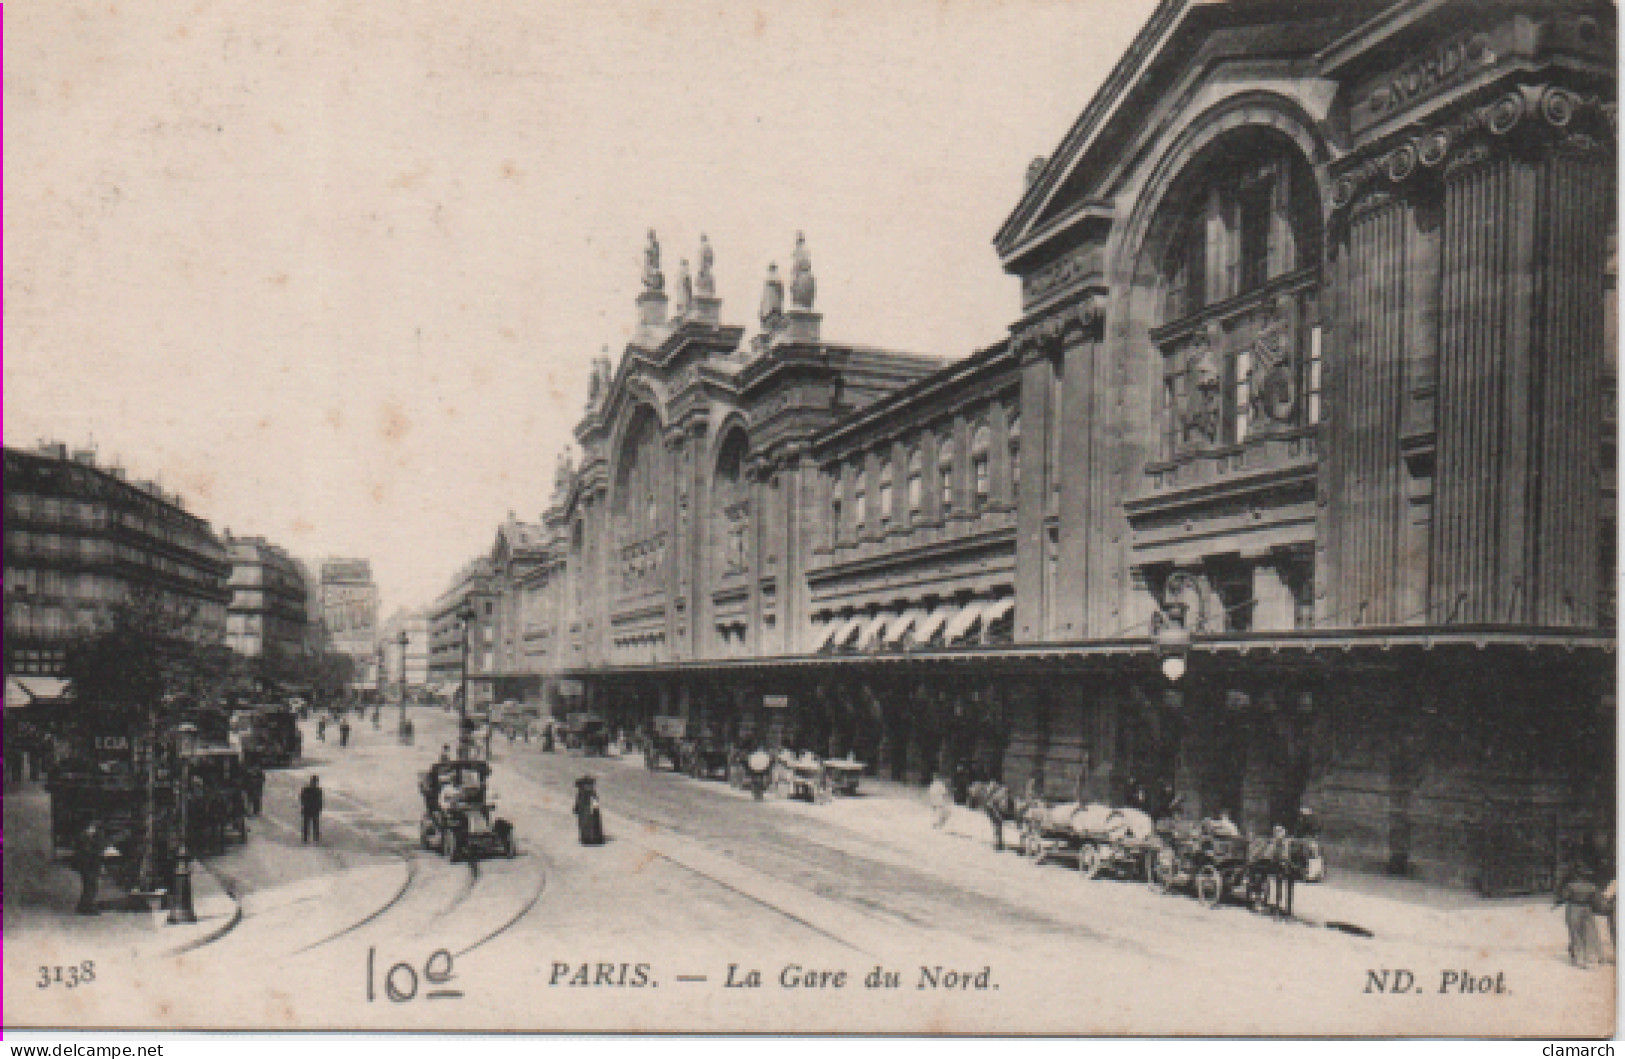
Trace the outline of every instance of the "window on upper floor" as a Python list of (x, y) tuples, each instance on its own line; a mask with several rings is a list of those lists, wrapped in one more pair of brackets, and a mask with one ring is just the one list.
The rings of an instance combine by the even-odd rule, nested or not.
[(845, 528), (843, 523), (845, 482), (842, 476), (838, 474), (832, 475), (830, 507), (831, 519), (831, 528), (830, 535), (832, 544), (841, 539)]
[(882, 526), (888, 525), (892, 521), (893, 515), (893, 469), (891, 461), (887, 460), (882, 465), (880, 473), (878, 487), (879, 519)]
[(1021, 474), (1021, 420), (1019, 412), (1013, 412), (1009, 415), (1007, 429), (1007, 443), (1009, 458), (1011, 493), (1011, 502), (1015, 503), (1019, 493)]
[(923, 459), (919, 448), (915, 447), (910, 451), (908, 460), (907, 500), (911, 518), (918, 518), (921, 513), (923, 501)]
[(990, 458), (991, 434), (987, 426), (983, 424), (976, 427), (973, 435), (971, 453), (971, 464), (974, 486), (973, 507), (978, 510), (984, 507), (990, 498), (991, 486)]
[(953, 447), (951, 435), (944, 435), (938, 442), (938, 475), (940, 492), (941, 514), (945, 516), (952, 513), (954, 505), (954, 470)]
[(867, 494), (865, 476), (860, 468), (854, 472), (855, 481), (853, 503), (854, 529), (861, 534), (867, 521)]

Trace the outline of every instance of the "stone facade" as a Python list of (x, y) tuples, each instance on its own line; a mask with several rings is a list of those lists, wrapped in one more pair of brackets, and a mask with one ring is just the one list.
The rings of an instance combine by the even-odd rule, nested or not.
[(123, 468), (98, 466), (91, 452), (70, 453), (62, 444), (45, 444), (36, 451), (5, 448), (5, 672), (60, 677), (69, 641), (99, 629), (133, 590), (152, 591), (179, 612), (190, 612), (196, 635), (204, 642), (226, 642), (229, 564), (225, 548), (203, 520), (185, 510), (182, 499), (151, 482), (128, 482)]
[[(962, 763), (1051, 795), (1121, 801), (1133, 787), (1172, 785), (1192, 815), (1227, 811), (1254, 830), (1314, 808), (1336, 863), (1504, 890), (1548, 885), (1572, 828), (1612, 814), (1616, 383), (1604, 336), (1614, 334), (1615, 18), (1612, 6), (1583, 3), (1220, 3), (1163, 2), (1055, 151), (1039, 164), (994, 244), (1024, 299), (1008, 340), (954, 364), (822, 342), (805, 243), (798, 244), (790, 308), (776, 273), (765, 283), (758, 335), (722, 323), (715, 298), (696, 296), (668, 320), (654, 234), (635, 341), (595, 366), (578, 467), (563, 468), (540, 559), (523, 574), (552, 640), (526, 661), (581, 687), (587, 705), (626, 727), (674, 713), (745, 738), (858, 755), (895, 775), (919, 779)], [(1159, 664), (1178, 626), (1190, 636), (1184, 676), (1171, 682)]]
[(225, 541), (231, 568), (228, 586), (232, 594), (227, 610), (226, 645), (246, 657), (280, 656), (288, 659), (304, 654), (308, 642), (307, 587), (300, 565), (285, 550), (259, 537), (233, 537), (228, 530)]

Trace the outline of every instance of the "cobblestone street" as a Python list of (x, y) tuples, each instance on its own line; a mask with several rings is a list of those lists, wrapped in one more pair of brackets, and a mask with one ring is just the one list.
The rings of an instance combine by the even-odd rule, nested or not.
[[(495, 783), (520, 836), (518, 858), (456, 865), (418, 847), (416, 774), (453, 735), (449, 715), (423, 712), (414, 749), (363, 724), (346, 751), (306, 733), (307, 761), (274, 775), (248, 843), (211, 862), (200, 892), (236, 895), (240, 918), (221, 908), (202, 945), (182, 955), (160, 919), (122, 912), (80, 922), (68, 911), (74, 893), (17, 889), (10, 872), (29, 858), (16, 844), (41, 841), (26, 819), (45, 807), (32, 790), (7, 799), (7, 973), (16, 983), (57, 962), (97, 961), (95, 983), (12, 992), (11, 1021), (215, 1026), (502, 1027), (520, 1016), (552, 1029), (685, 1028), (717, 1023), (764, 1030), (893, 1028), (898, 992), (922, 1030), (1359, 1033), (1373, 1019), (1413, 1018), (1435, 1032), (1467, 1033), (1541, 1024), (1603, 1027), (1613, 1004), (1612, 967), (1585, 973), (1566, 966), (1561, 914), (1545, 903), (1375, 897), (1336, 882), (1300, 889), (1303, 921), (1282, 924), (1233, 906), (1210, 911), (1185, 896), (1156, 895), (1137, 881), (1087, 880), (1059, 858), (1043, 865), (991, 849), (985, 820), (964, 810), (934, 832), (920, 792), (875, 781), (861, 796), (821, 806), (770, 798), (759, 803), (723, 784), (645, 770), (639, 758), (583, 758), (497, 740)], [(569, 811), (574, 778), (597, 775), (611, 841), (603, 848), (580, 847)], [(294, 790), (313, 772), (330, 792), (321, 847), (299, 842)], [(1396, 996), (1367, 991), (1369, 971), (1411, 971), (1415, 991)], [(899, 990), (864, 988), (864, 978), (877, 968), (898, 973)], [(1335, 917), (1372, 931), (1367, 939), (1314, 925)], [(1468, 994), (1440, 988), (1447, 972), (1471, 972)], [(451, 954), (450, 976), (427, 965), (437, 949)], [(811, 987), (800, 983), (819, 970), (846, 974)], [(1485, 976), (1506, 990), (1478, 995)]]

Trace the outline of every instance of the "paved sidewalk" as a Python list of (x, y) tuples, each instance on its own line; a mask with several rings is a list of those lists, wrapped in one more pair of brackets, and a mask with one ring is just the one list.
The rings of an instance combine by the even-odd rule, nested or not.
[[(1327, 882), (1295, 887), (1295, 916), (1312, 924), (1348, 924), (1383, 939), (1412, 941), (1435, 946), (1542, 954), (1566, 951), (1567, 933), (1561, 910), (1554, 907), (1550, 897), (1486, 899), (1468, 891), (1361, 873), (1340, 872), (1334, 861)], [(919, 856), (922, 864), (971, 842), (992, 851), (992, 828), (985, 815), (956, 805), (942, 830), (933, 828), (925, 789), (885, 779), (865, 776), (858, 796), (820, 806), (769, 799), (768, 803), (782, 811), (812, 814), (830, 823)], [(1070, 870), (1068, 858), (1060, 857), (1040, 867), (1061, 874)], [(642, 768), (641, 755), (630, 754), (613, 761)], [(1006, 825), (1006, 845), (1019, 844), (1018, 828)], [(1011, 854), (1010, 871), (1025, 862)], [(1133, 883), (1105, 881), (1102, 885), (1125, 886)]]
[(76, 941), (93, 943), (99, 951), (121, 950), (136, 958), (168, 954), (195, 948), (235, 926), (241, 914), (239, 904), (209, 867), (198, 860), (193, 862), (194, 907), (198, 923), (170, 926), (165, 910), (127, 911), (117, 907), (127, 901), (125, 895), (104, 883), (99, 893), (100, 916), (82, 916), (75, 912), (81, 883), (66, 858), (56, 859), (51, 848), (49, 796), (41, 784), (9, 785), (4, 798), (4, 935), (15, 938), (34, 932), (47, 932), (70, 953)]

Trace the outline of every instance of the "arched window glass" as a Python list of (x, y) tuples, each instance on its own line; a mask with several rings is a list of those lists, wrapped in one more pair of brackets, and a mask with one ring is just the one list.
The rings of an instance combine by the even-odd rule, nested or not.
[(908, 460), (907, 497), (910, 517), (918, 517), (923, 503), (923, 459), (918, 447), (911, 450)]
[(1021, 472), (1021, 420), (1019, 412), (1012, 412), (1009, 417), (1007, 431), (1007, 442), (1009, 454), (1012, 501), (1019, 491)]
[(891, 461), (887, 460), (882, 466), (878, 489), (879, 517), (882, 525), (889, 524), (893, 516), (893, 469)]
[(865, 478), (861, 468), (854, 468), (853, 472), (855, 481), (854, 490), (853, 509), (854, 527), (860, 533), (863, 529), (867, 520), (867, 494)]
[(950, 435), (945, 435), (939, 440), (938, 457), (938, 472), (942, 514), (947, 515), (952, 512), (954, 501), (954, 468), (952, 439)]
[(985, 505), (989, 499), (991, 486), (990, 459), (991, 433), (984, 423), (976, 428), (973, 436), (971, 462), (974, 484), (974, 506), (979, 509)]
[(845, 528), (842, 520), (844, 511), (845, 487), (844, 477), (837, 471), (831, 474), (832, 481), (830, 506), (831, 510), (832, 539), (839, 540), (843, 533)]

